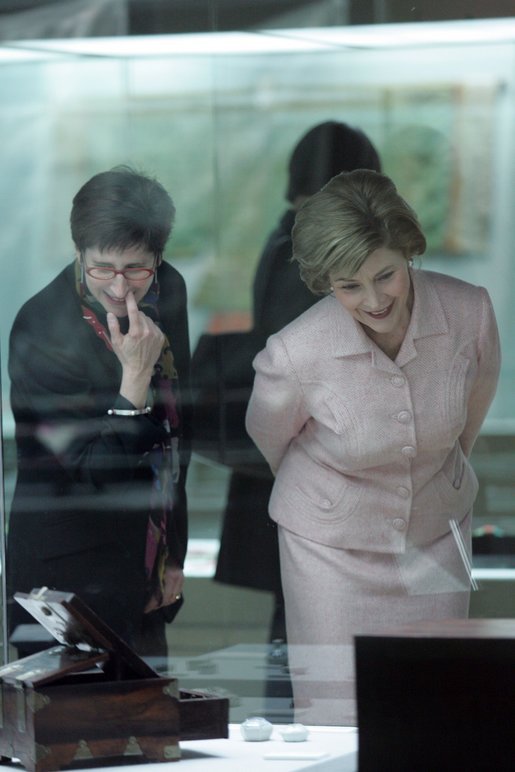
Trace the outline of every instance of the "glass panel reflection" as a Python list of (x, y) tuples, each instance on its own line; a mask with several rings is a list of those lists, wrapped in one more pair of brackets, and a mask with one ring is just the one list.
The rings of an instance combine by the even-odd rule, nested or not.
[[(479, 480), (479, 495), (474, 508), (475, 574), (480, 588), (470, 599), (473, 616), (512, 616), (511, 578), (493, 580), (478, 570), (513, 566), (510, 537), (515, 538), (513, 511), (515, 455), (513, 389), (515, 354), (509, 334), (513, 327), (512, 288), (513, 198), (513, 42), (476, 40), (387, 46), (377, 38), (367, 49), (354, 47), (333, 28), (324, 35), (306, 30), (270, 35), (274, 50), (263, 52), (263, 35), (250, 34), (232, 51), (206, 39), (203, 50), (194, 53), (172, 38), (155, 40), (155, 55), (133, 50), (100, 56), (79, 56), (52, 52), (21, 64), (1, 59), (0, 84), (5, 101), (0, 133), (4, 149), (2, 258), (3, 282), (1, 313), (5, 496), (9, 512), (16, 470), (7, 363), (8, 334), (19, 308), (74, 258), (68, 222), (72, 196), (91, 175), (122, 162), (157, 176), (177, 204), (176, 226), (164, 258), (184, 276), (188, 291), (189, 337), (192, 351), (203, 334), (223, 333), (235, 337), (249, 332), (254, 322), (253, 283), (264, 244), (287, 208), (288, 157), (300, 137), (311, 127), (327, 120), (343, 121), (364, 131), (378, 150), (384, 168), (419, 213), (430, 247), (419, 265), (486, 287), (494, 303), (504, 356), (499, 388), (471, 457)], [(232, 710), (235, 719), (256, 711), (291, 718), (287, 659), (277, 624), (274, 588), (257, 580), (249, 585), (241, 576), (214, 582), (224, 515), (232, 494), (239, 496), (231, 466), (198, 447), (188, 473), (190, 532), (184, 608), (167, 630), (170, 658), (166, 663), (191, 687), (217, 682), (234, 694)], [(264, 511), (268, 494), (258, 503), (255, 479), (242, 484), (248, 502)], [(235, 549), (245, 556), (253, 546), (242, 519)], [(242, 684), (250, 669), (257, 694), (251, 699)], [(234, 444), (224, 448), (243, 460), (245, 448)], [(265, 667), (273, 674), (266, 685), (259, 674)], [(273, 536), (269, 521), (261, 521), (266, 537)], [(236, 521), (242, 505), (233, 505)]]

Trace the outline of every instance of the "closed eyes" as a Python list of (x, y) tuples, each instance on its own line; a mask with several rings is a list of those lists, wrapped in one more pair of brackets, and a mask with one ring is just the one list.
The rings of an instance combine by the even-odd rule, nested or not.
[[(358, 283), (348, 283), (350, 284), (339, 285), (341, 286), (336, 288), (339, 289), (352, 292), (360, 288), (362, 286)], [(393, 271), (388, 271), (388, 272), (377, 277), (376, 277), (375, 281), (382, 282), (389, 281), (393, 276), (395, 272)]]

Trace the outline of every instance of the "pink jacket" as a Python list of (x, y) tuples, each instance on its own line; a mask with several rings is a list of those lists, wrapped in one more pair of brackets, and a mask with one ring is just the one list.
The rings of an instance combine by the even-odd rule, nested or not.
[(247, 414), (247, 431), (265, 457), (276, 477), (269, 506), (271, 518), (286, 528), (315, 542), (345, 548), (392, 553), (403, 552), (407, 544), (425, 544), (448, 532), (450, 518), (460, 519), (471, 509), (479, 487), (468, 457), (496, 390), (500, 365), (498, 330), (487, 290), (442, 274), (413, 270), (414, 303), (409, 327), (395, 363), (382, 352), (333, 296), (327, 296), (267, 341), (267, 347), (254, 358), (256, 376)]

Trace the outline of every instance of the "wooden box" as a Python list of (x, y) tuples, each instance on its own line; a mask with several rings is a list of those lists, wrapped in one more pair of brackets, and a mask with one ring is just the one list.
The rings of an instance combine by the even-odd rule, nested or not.
[(43, 589), (28, 594), (17, 593), (15, 597), (54, 637), (59, 644), (53, 647), (13, 662), (0, 669), (0, 755), (3, 761), (17, 758), (29, 772), (46, 772), (74, 766), (84, 767), (133, 761), (158, 762), (178, 760), (180, 756), (180, 740), (228, 737), (228, 700), (198, 692), (181, 691), (175, 678), (161, 677), (85, 605), (76, 595)]
[(515, 767), (515, 619), (471, 619), (419, 623), (371, 636), (355, 636), (357, 683), (359, 754), (360, 772), (480, 772), (511, 772)]

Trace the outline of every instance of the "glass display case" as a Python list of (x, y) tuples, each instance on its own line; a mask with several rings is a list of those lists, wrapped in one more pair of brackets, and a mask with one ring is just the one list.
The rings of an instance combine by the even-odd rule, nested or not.
[[(500, 385), (472, 457), (481, 491), (475, 510), (474, 528), (515, 537), (515, 349), (511, 341), (514, 327), (515, 157), (515, 19), (482, 21), (176, 35), (17, 42), (0, 47), (2, 177), (1, 296), (2, 405), (5, 530), (16, 469), (7, 367), (9, 330), (22, 303), (45, 285), (75, 256), (68, 228), (72, 197), (92, 174), (124, 163), (156, 176), (171, 194), (177, 207), (176, 225), (165, 256), (183, 275), (187, 284), (191, 350), (204, 331), (250, 330), (253, 274), (265, 239), (285, 207), (288, 156), (299, 137), (315, 123), (334, 118), (362, 128), (378, 148), (384, 168), (419, 215), (429, 241), (421, 265), (485, 286), (491, 295), (500, 328), (503, 361)], [(189, 659), (199, 657), (198, 674), (216, 666), (211, 653), (236, 647), (228, 657), (241, 662), (254, 648), (267, 644), (272, 598), (264, 591), (218, 585), (212, 582), (230, 469), (194, 454), (189, 474), (190, 544), (186, 569), (188, 602), (169, 632), (177, 669), (187, 672)], [(490, 597), (487, 591), (476, 602), (476, 614), (488, 616)], [(223, 656), (218, 676), (229, 691), (237, 689), (223, 673)], [(491, 615), (510, 615), (501, 602)], [(4, 641), (4, 660), (16, 653)], [(194, 663), (186, 685), (195, 685)], [(279, 649), (269, 655), (279, 661), (282, 655)], [(509, 554), (499, 565), (510, 566)]]

